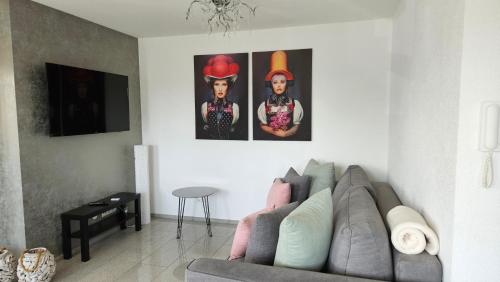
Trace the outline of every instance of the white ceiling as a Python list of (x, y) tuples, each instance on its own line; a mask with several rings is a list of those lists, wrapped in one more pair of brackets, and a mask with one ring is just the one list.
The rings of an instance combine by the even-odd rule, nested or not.
[[(207, 28), (205, 20), (196, 8), (189, 21), (185, 21), (186, 11), (192, 0), (32, 0), (48, 6), (136, 37), (149, 37), (207, 33)], [(257, 6), (256, 15), (250, 22), (241, 25), (239, 29), (261, 29), (340, 22), (392, 17), (400, 0), (245, 0), (253, 6)]]

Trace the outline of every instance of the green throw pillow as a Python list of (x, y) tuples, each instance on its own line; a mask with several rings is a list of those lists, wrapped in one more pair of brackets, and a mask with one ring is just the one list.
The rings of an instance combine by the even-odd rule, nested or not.
[(311, 185), (309, 195), (310, 196), (324, 189), (329, 187), (332, 193), (335, 186), (335, 172), (334, 163), (332, 162), (321, 164), (312, 158), (308, 163), (305, 169), (303, 175), (311, 176)]
[(288, 215), (280, 224), (279, 236), (275, 258), (274, 265), (299, 269), (318, 271), (322, 269), (328, 257), (332, 237), (333, 227), (333, 208), (331, 196), (331, 190), (328, 188), (313, 195)]

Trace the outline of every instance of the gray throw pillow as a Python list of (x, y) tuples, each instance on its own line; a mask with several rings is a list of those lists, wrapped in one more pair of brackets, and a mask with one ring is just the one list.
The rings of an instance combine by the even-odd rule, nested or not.
[(279, 236), (279, 230), (281, 221), (293, 211), (299, 204), (297, 201), (266, 213), (260, 214), (257, 218), (255, 223), (252, 229), (245, 257), (245, 262), (268, 265), (273, 265)]
[(332, 193), (335, 186), (335, 170), (333, 162), (329, 162), (320, 164), (320, 163), (313, 159), (311, 159), (306, 166), (303, 175), (311, 176), (311, 189), (310, 187), (309, 197), (318, 192), (326, 188), (330, 188)]
[(291, 197), (290, 202), (298, 201), (300, 203), (304, 201), (309, 197), (311, 178), (310, 176), (301, 176), (291, 167), (283, 179), (283, 181), (291, 185)]

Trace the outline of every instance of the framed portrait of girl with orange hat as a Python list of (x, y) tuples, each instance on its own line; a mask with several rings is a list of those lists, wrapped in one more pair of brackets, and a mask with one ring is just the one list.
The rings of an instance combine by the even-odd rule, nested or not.
[(312, 77), (312, 49), (301, 49), (299, 50), (280, 50), (265, 52), (252, 52), (253, 80), (253, 140), (311, 141), (311, 99)]
[(248, 53), (237, 53), (235, 54), (226, 54), (200, 55), (194, 56), (195, 96), (196, 130), (196, 139), (237, 140), (248, 140)]

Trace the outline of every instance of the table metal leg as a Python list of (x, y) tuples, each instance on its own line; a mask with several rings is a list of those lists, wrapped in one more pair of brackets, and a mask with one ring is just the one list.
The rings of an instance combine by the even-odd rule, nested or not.
[(89, 239), (88, 220), (86, 219), (81, 219), (80, 222), (80, 232), (81, 252), (81, 261), (84, 262), (88, 261), (90, 259), (89, 250)]
[(177, 235), (176, 239), (180, 239), (182, 231), (183, 218), (184, 214), (185, 200), (187, 199), (180, 197), (179, 196), (178, 213), (178, 218)]
[(202, 197), (203, 206), (204, 210), (206, 225), (207, 223), (207, 231), (209, 236), (212, 237), (211, 225), (210, 218), (210, 214), (209, 205), (208, 196), (204, 197)]
[(71, 242), (71, 227), (70, 220), (63, 218), (62, 219), (62, 231), (63, 249), (63, 253), (64, 259), (69, 259), (72, 257)]

